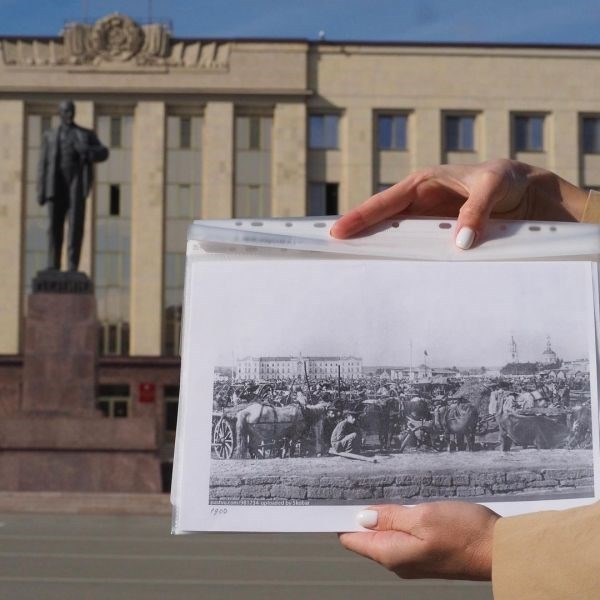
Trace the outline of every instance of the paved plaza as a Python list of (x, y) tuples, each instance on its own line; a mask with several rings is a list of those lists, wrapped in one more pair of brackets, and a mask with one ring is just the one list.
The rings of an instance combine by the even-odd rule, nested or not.
[(169, 515), (150, 516), (79, 514), (43, 514), (0, 512), (0, 598), (14, 600), (137, 600), (191, 599), (214, 600), (248, 600), (274, 598), (289, 600), (377, 600), (401, 598), (405, 600), (490, 600), (492, 596), (489, 584), (459, 582), (401, 581), (377, 565), (341, 549), (334, 534), (287, 535), (283, 534), (205, 534), (185, 536), (171, 536)]

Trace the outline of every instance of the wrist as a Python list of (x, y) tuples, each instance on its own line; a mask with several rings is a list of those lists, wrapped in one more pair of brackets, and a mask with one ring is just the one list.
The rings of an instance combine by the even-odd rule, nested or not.
[(586, 202), (581, 220), (584, 223), (591, 223), (600, 224), (600, 193), (590, 189)]
[(530, 218), (542, 220), (563, 220), (582, 221), (588, 196), (587, 191), (573, 184), (554, 173), (543, 168), (527, 165), (526, 177), (527, 181), (527, 193), (536, 200), (536, 209)]
[(485, 528), (477, 542), (472, 544), (472, 563), (469, 575), (469, 579), (484, 581), (490, 581), (492, 576), (493, 546), (494, 531), (496, 524), (501, 517), (495, 513), (489, 517), (488, 526)]

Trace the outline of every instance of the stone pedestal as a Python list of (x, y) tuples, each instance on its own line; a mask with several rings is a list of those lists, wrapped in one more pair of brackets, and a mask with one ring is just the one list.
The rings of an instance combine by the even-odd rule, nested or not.
[(98, 346), (98, 328), (95, 297), (92, 292), (92, 285), (88, 277), (81, 273), (46, 272), (40, 272), (33, 282), (33, 292), (28, 299), (28, 310), (25, 331), (22, 409), (26, 411), (47, 412), (75, 415), (93, 415), (95, 411), (97, 350)]
[(47, 272), (40, 272), (33, 282), (33, 292), (28, 301), (28, 314), (26, 323), (22, 394), (19, 412), (0, 420), (0, 491), (161, 492), (161, 485), (157, 435), (154, 419), (150, 417), (106, 418), (95, 408), (97, 380), (98, 327), (95, 301), (91, 281), (82, 273)]

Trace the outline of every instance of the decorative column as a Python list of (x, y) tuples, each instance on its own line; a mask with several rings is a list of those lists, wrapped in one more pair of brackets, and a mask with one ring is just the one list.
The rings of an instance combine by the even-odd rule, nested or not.
[(157, 356), (161, 355), (163, 287), (164, 190), (165, 178), (165, 104), (161, 102), (139, 102), (134, 115), (132, 161), (131, 254), (130, 355)]
[(272, 147), (272, 217), (304, 216), (306, 212), (307, 146), (306, 134), (307, 128), (307, 112), (305, 103), (278, 103), (275, 107), (273, 120)]
[(511, 147), (510, 112), (505, 109), (486, 109), (481, 116), (482, 124), (482, 144), (481, 157), (483, 161), (500, 158), (511, 158)]
[(202, 178), (202, 218), (209, 219), (231, 218), (233, 211), (233, 167), (234, 145), (234, 106), (232, 102), (209, 102), (205, 107), (202, 147), (202, 159), (203, 163)]
[(411, 134), (414, 130), (414, 135), (410, 135), (411, 145), (411, 170), (415, 170), (439, 164), (442, 154), (442, 145), (441, 114), (439, 108), (420, 108), (415, 111), (414, 125)]
[(338, 210), (341, 214), (358, 205), (371, 196), (374, 191), (373, 164), (373, 112), (370, 107), (348, 107), (344, 113), (341, 132), (342, 163)]
[(579, 133), (580, 125), (577, 111), (557, 110), (547, 117), (550, 121), (549, 126), (546, 130), (549, 134), (546, 146), (549, 154), (549, 169), (565, 179), (577, 185), (581, 184), (580, 177), (580, 156)]
[(20, 348), (21, 300), (23, 261), (21, 238), (23, 234), (24, 170), (25, 107), (23, 101), (14, 100), (0, 100), (0, 137), (2, 141), (0, 152), (2, 166), (0, 173), (0, 267), (3, 283), (3, 292), (0, 296), (0, 354), (17, 354)]

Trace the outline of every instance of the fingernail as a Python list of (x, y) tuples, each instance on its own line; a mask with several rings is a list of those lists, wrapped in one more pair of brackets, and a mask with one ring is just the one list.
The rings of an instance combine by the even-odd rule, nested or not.
[(358, 523), (363, 527), (368, 528), (372, 528), (377, 525), (378, 517), (378, 512), (374, 510), (367, 510), (359, 511), (356, 518)]
[(456, 238), (455, 243), (458, 247), (464, 250), (469, 249), (472, 245), (475, 239), (475, 231), (471, 228), (466, 226), (461, 228)]

